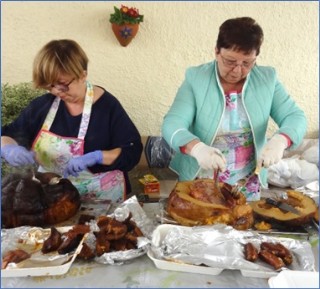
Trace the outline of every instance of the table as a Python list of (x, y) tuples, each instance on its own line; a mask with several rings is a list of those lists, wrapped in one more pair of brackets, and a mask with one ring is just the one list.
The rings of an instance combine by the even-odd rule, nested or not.
[[(187, 288), (265, 288), (269, 287), (267, 278), (250, 278), (242, 276), (239, 270), (225, 270), (218, 275), (209, 275), (195, 274), (164, 270), (157, 269), (152, 261), (151, 261), (146, 254), (126, 264), (120, 265), (105, 265), (94, 262), (75, 261), (68, 272), (64, 275), (35, 277), (1, 278), (1, 288), (59, 288), (63, 287), (68, 288), (133, 288), (170, 288), (174, 287)], [(157, 203), (146, 203), (143, 207), (146, 213), (150, 218), (154, 218), (159, 206)], [(317, 271), (319, 271), (319, 245), (318, 236), (312, 241), (316, 263), (315, 266)]]

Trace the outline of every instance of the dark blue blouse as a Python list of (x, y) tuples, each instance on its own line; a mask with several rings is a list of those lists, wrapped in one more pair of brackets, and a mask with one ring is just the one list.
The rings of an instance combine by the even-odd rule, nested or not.
[[(94, 173), (115, 170), (117, 169), (123, 171), (126, 179), (127, 193), (131, 193), (131, 187), (129, 181), (127, 172), (131, 170), (139, 162), (143, 148), (141, 141), (141, 137), (136, 127), (118, 100), (112, 95), (106, 91), (93, 105), (89, 125), (85, 138), (84, 153), (91, 152), (97, 150), (109, 150), (114, 148), (121, 147), (122, 151), (120, 155), (112, 165), (96, 165), (89, 168)], [(18, 118), (8, 125), (2, 127), (1, 136), (10, 136), (20, 144), (30, 149), (34, 140), (42, 126), (53, 101), (56, 96), (48, 93), (33, 100), (21, 113)], [(70, 115), (64, 102), (61, 100), (55, 119), (49, 131), (59, 135), (69, 137), (77, 137), (79, 130), (82, 114), (75, 116)]]

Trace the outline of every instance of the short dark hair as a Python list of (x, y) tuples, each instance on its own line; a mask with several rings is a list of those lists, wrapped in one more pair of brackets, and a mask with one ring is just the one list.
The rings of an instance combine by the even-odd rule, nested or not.
[(216, 45), (217, 50), (220, 51), (221, 48), (229, 49), (233, 49), (237, 51), (242, 51), (248, 54), (254, 50), (256, 50), (256, 55), (260, 54), (260, 48), (263, 41), (263, 31), (259, 24), (253, 19), (249, 17), (240, 17), (238, 18), (228, 19), (220, 26), (217, 40)]

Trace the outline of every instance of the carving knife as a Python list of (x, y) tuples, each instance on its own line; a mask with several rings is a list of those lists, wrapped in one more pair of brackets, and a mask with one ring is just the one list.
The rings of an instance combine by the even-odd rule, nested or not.
[(219, 181), (218, 174), (219, 176), (219, 169), (218, 169), (214, 171), (213, 178), (215, 182), (215, 188), (217, 192), (221, 193)]
[(276, 200), (277, 199), (270, 198), (266, 198), (265, 202), (271, 205), (275, 206), (285, 211), (295, 213), (293, 214), (301, 215), (301, 212), (297, 210), (297, 209), (290, 205), (284, 202)]

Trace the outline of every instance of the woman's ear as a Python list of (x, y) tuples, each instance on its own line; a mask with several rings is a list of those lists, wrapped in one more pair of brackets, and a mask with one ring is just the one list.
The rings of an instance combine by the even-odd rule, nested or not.
[(81, 80), (84, 82), (87, 80), (87, 72), (85, 69), (82, 74)]
[(219, 51), (217, 47), (215, 47), (215, 54), (216, 58), (219, 53)]

